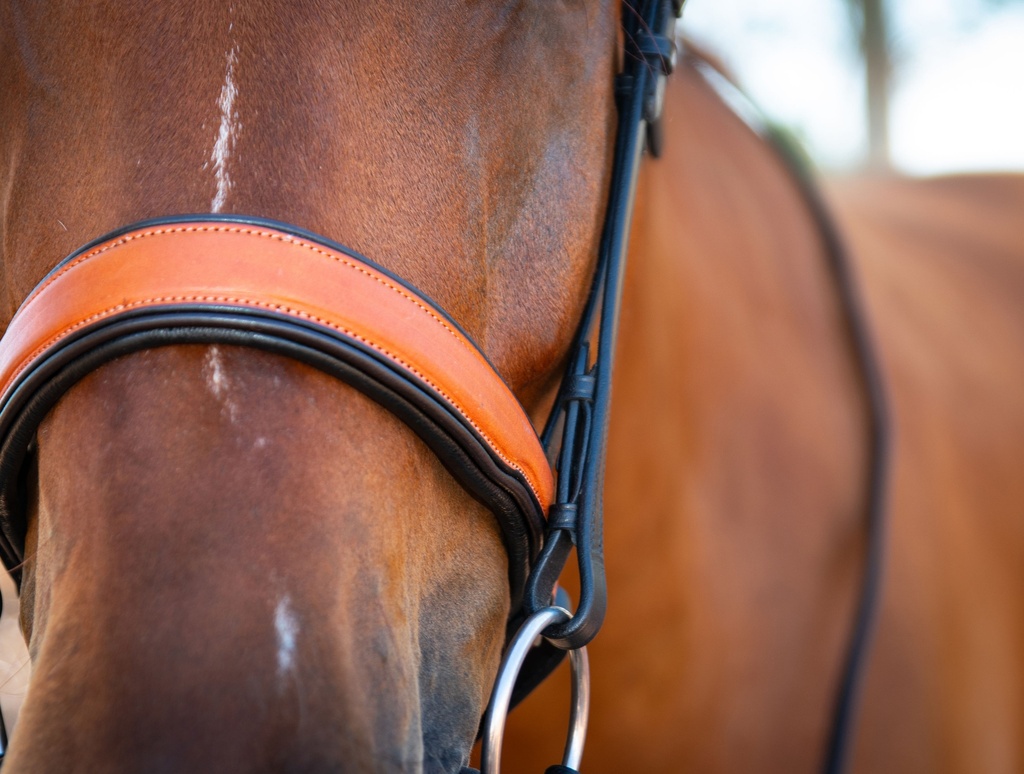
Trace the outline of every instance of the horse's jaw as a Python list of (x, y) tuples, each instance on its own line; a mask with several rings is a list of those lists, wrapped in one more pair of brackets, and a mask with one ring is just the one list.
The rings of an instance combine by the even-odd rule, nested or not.
[(30, 543), (24, 598), (34, 663), (33, 684), (12, 742), (10, 771), (338, 771), (403, 770), (456, 771), (466, 761), (500, 653), (509, 601), (504, 550), (494, 519), (466, 496), (412, 434), (390, 415), (346, 387), (295, 363), (244, 350), (196, 347), (153, 351), (107, 365), (70, 393), (46, 422), (39, 439), (39, 501)]

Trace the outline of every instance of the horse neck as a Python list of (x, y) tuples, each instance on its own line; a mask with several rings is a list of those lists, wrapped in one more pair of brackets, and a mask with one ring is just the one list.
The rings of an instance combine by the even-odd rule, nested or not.
[[(614, 592), (604, 633), (594, 642), (595, 692), (627, 691), (637, 676), (619, 667), (615, 654), (635, 646), (635, 632), (645, 631), (644, 679), (668, 686), (673, 709), (662, 713), (666, 739), (684, 726), (696, 770), (759, 768), (738, 749), (730, 765), (706, 757), (723, 723), (765, 734), (763, 749), (806, 735), (778, 733), (794, 722), (820, 736), (849, 622), (860, 564), (866, 416), (840, 306), (817, 229), (788, 172), (771, 149), (732, 113), (693, 68), (682, 67), (668, 83), (665, 154), (647, 162), (640, 180), (619, 341), (606, 495), (606, 543), (609, 586)], [(619, 746), (637, 752), (626, 740), (646, 730), (618, 721), (606, 723), (598, 712), (592, 729), (601, 753), (614, 757)], [(811, 682), (814, 694), (791, 715), (777, 713), (779, 693)], [(710, 675), (745, 686), (743, 707), (728, 703), (735, 697)], [(790, 752), (811, 767), (817, 751), (808, 745)], [(619, 760), (629, 768), (658, 768), (658, 759)], [(790, 668), (818, 676), (801, 683)], [(778, 673), (763, 670), (764, 663), (778, 664)]]
[[(694, 67), (687, 67), (670, 83), (666, 106), (668, 140), (664, 157), (648, 163), (642, 176), (632, 239), (631, 278), (625, 305), (624, 337), (646, 340), (641, 351), (626, 347), (618, 376), (627, 383), (646, 368), (660, 368), (686, 386), (686, 399), (675, 403), (688, 412), (689, 439), (738, 432), (769, 454), (790, 441), (815, 452), (820, 469), (836, 487), (843, 481), (853, 501), (862, 468), (865, 417), (858, 373), (848, 339), (847, 325), (818, 227), (789, 170), (771, 146), (747, 127), (723, 102)], [(738, 426), (730, 412), (740, 409), (750, 423)], [(634, 369), (635, 352), (643, 352), (645, 365)], [(659, 350), (657, 358), (648, 357), (652, 347)]]

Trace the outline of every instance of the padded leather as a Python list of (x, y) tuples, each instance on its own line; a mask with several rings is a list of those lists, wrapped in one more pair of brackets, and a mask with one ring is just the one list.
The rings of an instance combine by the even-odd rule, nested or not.
[(0, 394), (5, 395), (33, 361), (63, 339), (109, 317), (143, 308), (194, 304), (236, 306), (271, 311), (330, 328), (344, 336), (358, 340), (409, 371), (433, 389), (474, 427), (503, 461), (524, 474), (539, 502), (546, 506), (553, 488), (551, 471), (528, 416), (477, 348), (417, 293), (353, 256), (278, 230), (230, 223), (195, 223), (153, 227), (129, 233), (78, 256), (53, 273), (30, 295), (9, 327), (0, 350)]
[(553, 475), (539, 440), (519, 402), (469, 337), (423, 294), (358, 255), (322, 239), (265, 221), (204, 218), (183, 222), (154, 223), (119, 234), (67, 258), (41, 282), (18, 311), (0, 345), (0, 474), (8, 566), (19, 559), (21, 545), (15, 480), (37, 424), (59, 396), (84, 374), (111, 358), (146, 347), (189, 342), (222, 342), (248, 345), (293, 356), (345, 380), (394, 411), (426, 440), (470, 492), (492, 507), (501, 522), (510, 555), (510, 581), (517, 601), (542, 538), (545, 512), (553, 496)]

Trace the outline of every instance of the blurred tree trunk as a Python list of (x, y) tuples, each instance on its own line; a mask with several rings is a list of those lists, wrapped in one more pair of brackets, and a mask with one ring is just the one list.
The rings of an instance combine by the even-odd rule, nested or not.
[(860, 47), (864, 58), (866, 77), (866, 100), (868, 143), (867, 167), (877, 170), (887, 170), (891, 167), (889, 140), (889, 111), (892, 69), (892, 54), (885, 10), (885, 0), (850, 0), (853, 4), (859, 21)]

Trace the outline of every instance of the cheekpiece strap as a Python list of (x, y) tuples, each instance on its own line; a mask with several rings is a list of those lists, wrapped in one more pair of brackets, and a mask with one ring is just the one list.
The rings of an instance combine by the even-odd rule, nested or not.
[(557, 647), (574, 650), (587, 644), (597, 633), (605, 616), (606, 594), (603, 553), (602, 497), (614, 352), (627, 250), (638, 171), (645, 146), (655, 157), (660, 151), (660, 134), (656, 131), (663, 107), (665, 82), (676, 62), (675, 23), (682, 8), (682, 0), (637, 0), (623, 5), (623, 22), (626, 44), (623, 72), (615, 80), (619, 118), (608, 207), (593, 290), (569, 359), (570, 364), (542, 439), (557, 468), (556, 498), (551, 508), (544, 548), (527, 584), (526, 611), (534, 614), (550, 604), (551, 595), (572, 548), (576, 548), (581, 599), (571, 619), (548, 628), (543, 635)]

